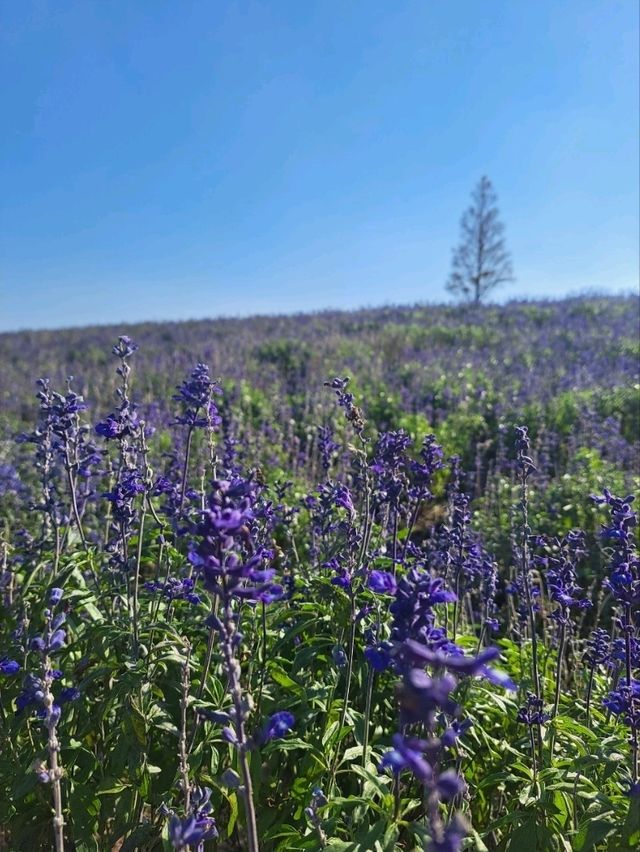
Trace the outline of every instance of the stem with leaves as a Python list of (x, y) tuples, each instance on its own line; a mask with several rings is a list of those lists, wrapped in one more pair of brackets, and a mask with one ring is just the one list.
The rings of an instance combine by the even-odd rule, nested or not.
[(248, 710), (243, 696), (241, 682), (241, 669), (234, 650), (234, 639), (237, 633), (236, 622), (230, 595), (225, 594), (222, 624), (222, 648), (228, 682), (228, 689), (232, 699), (234, 712), (233, 719), (242, 784), (239, 791), (244, 803), (248, 846), (249, 852), (259, 852), (259, 844), (251, 774), (247, 755), (249, 746), (245, 728), (245, 720)]
[(190, 791), (189, 768), (187, 742), (187, 718), (189, 701), (190, 679), (190, 670), (191, 646), (187, 641), (185, 659), (182, 665), (181, 692), (181, 700), (180, 704), (181, 716), (179, 740), (179, 770), (181, 779), (185, 813), (189, 814), (190, 808)]

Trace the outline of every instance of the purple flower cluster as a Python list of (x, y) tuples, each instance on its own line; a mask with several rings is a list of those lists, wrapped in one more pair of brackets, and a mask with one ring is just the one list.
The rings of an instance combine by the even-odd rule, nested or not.
[(111, 491), (102, 494), (112, 505), (112, 512), (114, 520), (120, 525), (121, 530), (126, 531), (130, 528), (136, 517), (136, 509), (135, 504), (137, 496), (145, 493), (145, 486), (142, 474), (136, 469), (125, 469)]
[(618, 608), (617, 621), (622, 637), (614, 643), (613, 656), (623, 656), (625, 677), (621, 678), (617, 688), (612, 689), (603, 703), (615, 715), (621, 716), (630, 731), (630, 740), (632, 755), (632, 789), (636, 788), (638, 781), (638, 763), (640, 755), (640, 745), (638, 733), (640, 726), (640, 683), (634, 676), (638, 666), (639, 628), (636, 609), (640, 600), (640, 557), (634, 543), (634, 531), (638, 523), (638, 515), (630, 508), (634, 498), (631, 494), (624, 498), (618, 498), (605, 488), (603, 495), (591, 498), (599, 505), (607, 505), (610, 512), (609, 522), (602, 527), (601, 536), (610, 554), (610, 571), (604, 585), (610, 592)]
[(528, 692), (526, 704), (519, 709), (516, 718), (518, 722), (530, 726), (528, 727), (543, 725), (550, 718), (548, 713), (544, 712), (543, 707), (543, 700), (531, 692)]
[(177, 423), (194, 428), (216, 429), (221, 423), (221, 418), (212, 396), (221, 394), (222, 390), (217, 383), (210, 378), (208, 365), (199, 362), (188, 377), (177, 388), (177, 392), (172, 399), (180, 404), (180, 412), (176, 417)]
[(431, 489), (433, 478), (437, 471), (443, 468), (444, 464), (443, 460), (444, 456), (442, 448), (437, 442), (434, 434), (429, 434), (424, 439), (419, 454), (419, 460), (411, 460), (410, 465), (412, 476), (412, 483), (409, 494), (416, 499), (432, 499)]
[[(421, 669), (409, 668), (404, 673), (402, 682), (397, 691), (400, 713), (400, 730), (405, 731), (412, 725), (419, 724), (423, 733), (420, 737), (400, 732), (392, 737), (392, 749), (383, 755), (379, 765), (380, 772), (389, 769), (396, 775), (407, 769), (425, 788), (430, 841), (426, 848), (431, 852), (438, 850), (458, 851), (467, 832), (464, 820), (455, 814), (448, 824), (443, 821), (440, 802), (452, 802), (466, 790), (465, 781), (454, 768), (442, 769), (447, 751), (469, 726), (469, 722), (460, 724), (455, 719), (460, 713), (460, 707), (452, 697), (452, 693), (457, 684), (456, 678), (447, 673), (431, 677)], [(452, 720), (439, 735), (436, 731), (437, 721), (448, 717)]]
[(610, 513), (610, 522), (602, 526), (601, 537), (605, 546), (611, 548), (610, 573), (604, 584), (619, 604), (630, 607), (640, 603), (640, 558), (634, 547), (633, 532), (638, 523), (638, 515), (630, 508), (635, 496), (631, 495), (624, 498), (618, 498), (605, 488), (603, 496), (593, 496), (594, 502), (599, 505), (608, 505)]
[(195, 579), (186, 577), (184, 578), (168, 577), (164, 583), (156, 580), (152, 581), (148, 581), (144, 583), (144, 588), (151, 592), (161, 594), (170, 601), (181, 600), (185, 600), (194, 605), (201, 603), (201, 597), (194, 591), (195, 585)]
[(190, 807), (191, 813), (183, 819), (171, 812), (168, 829), (170, 842), (175, 850), (195, 849), (199, 852), (204, 848), (204, 841), (218, 838), (218, 831), (215, 819), (211, 816), (212, 808), (210, 801), (212, 790), (207, 787), (203, 788), (197, 787), (190, 791)]
[(136, 434), (141, 425), (137, 412), (137, 407), (129, 398), (129, 380), (131, 368), (127, 360), (137, 351), (138, 347), (127, 335), (121, 335), (117, 344), (112, 348), (112, 353), (119, 358), (120, 363), (115, 372), (122, 378), (122, 384), (115, 390), (120, 402), (116, 410), (110, 414), (102, 421), (96, 424), (95, 430), (99, 435), (107, 440), (119, 440), (126, 448), (126, 439)]
[(339, 448), (339, 444), (333, 440), (333, 430), (331, 426), (317, 426), (317, 443), (320, 454), (323, 471), (328, 472), (331, 466), (333, 457), (336, 452)]
[(338, 404), (344, 409), (346, 418), (351, 424), (361, 438), (366, 424), (362, 411), (355, 403), (354, 395), (346, 390), (347, 386), (350, 381), (349, 377), (337, 377), (324, 383), (325, 386), (334, 390), (338, 400)]
[(191, 564), (201, 572), (206, 590), (211, 594), (225, 600), (234, 597), (250, 601), (273, 599), (283, 593), (282, 586), (272, 582), (276, 573), (275, 568), (266, 566), (273, 555), (272, 551), (262, 547), (254, 547), (251, 532), (251, 525), (254, 519), (258, 485), (253, 479), (238, 479), (233, 481), (219, 480), (214, 482), (208, 505), (194, 531), (197, 541), (188, 554)]
[(593, 602), (583, 597), (584, 592), (578, 584), (576, 570), (580, 560), (585, 554), (585, 537), (583, 531), (572, 531), (560, 542), (555, 542), (560, 555), (549, 557), (545, 560), (537, 562), (538, 566), (546, 562), (546, 577), (550, 598), (559, 605), (551, 616), (557, 623), (561, 623), (568, 627), (572, 624), (569, 616), (570, 610), (590, 608)]

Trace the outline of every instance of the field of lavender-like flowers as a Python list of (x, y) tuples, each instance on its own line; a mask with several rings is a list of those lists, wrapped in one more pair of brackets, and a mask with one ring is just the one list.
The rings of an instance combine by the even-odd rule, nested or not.
[(359, 312), (0, 334), (0, 850), (103, 852), (146, 850), (429, 852), (562, 850), (626, 852), (640, 848), (639, 730), (640, 726), (640, 566), (633, 496), (639, 485), (640, 354), (638, 298), (581, 298), (552, 302), (515, 302), (502, 306), (384, 308)]

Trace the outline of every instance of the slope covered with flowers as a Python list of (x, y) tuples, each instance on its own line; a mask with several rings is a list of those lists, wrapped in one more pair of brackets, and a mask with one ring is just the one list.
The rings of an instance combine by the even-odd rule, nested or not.
[[(639, 726), (640, 570), (637, 549), (638, 372), (637, 299), (581, 300), (479, 309), (405, 309), (138, 328), (114, 335), (107, 329), (2, 336), (3, 435), (0, 461), (1, 591), (0, 685), (0, 848), (75, 850), (408, 850), (633, 850), (640, 844)], [(42, 375), (32, 396), (26, 373)]]

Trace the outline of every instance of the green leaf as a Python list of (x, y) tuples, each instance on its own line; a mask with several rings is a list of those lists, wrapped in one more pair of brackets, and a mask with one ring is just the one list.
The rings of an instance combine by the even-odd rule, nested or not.
[(574, 840), (573, 845), (575, 852), (588, 852), (608, 836), (615, 828), (615, 824), (610, 821), (600, 820), (594, 819), (581, 826)]
[(120, 781), (113, 779), (104, 779), (98, 786), (95, 792), (98, 796), (102, 795), (115, 794), (119, 793), (131, 786), (131, 783)]
[(302, 693), (302, 687), (295, 681), (279, 666), (275, 664), (271, 664), (268, 668), (269, 676), (279, 685), (288, 690), (299, 693)]
[(357, 745), (346, 749), (341, 759), (340, 763), (350, 762), (356, 759), (362, 759), (363, 750), (362, 746)]
[(229, 792), (226, 797), (230, 807), (230, 813), (227, 828), (227, 838), (231, 837), (233, 833), (238, 816), (239, 807), (237, 794), (234, 792)]
[(508, 852), (540, 852), (550, 848), (549, 843), (552, 836), (551, 832), (541, 823), (540, 819), (530, 817), (527, 821), (513, 832), (510, 836), (507, 848)]
[(640, 796), (634, 795), (629, 798), (629, 807), (623, 830), (623, 842), (627, 845), (621, 848), (621, 852), (627, 852), (627, 850), (637, 850), (640, 846)]

